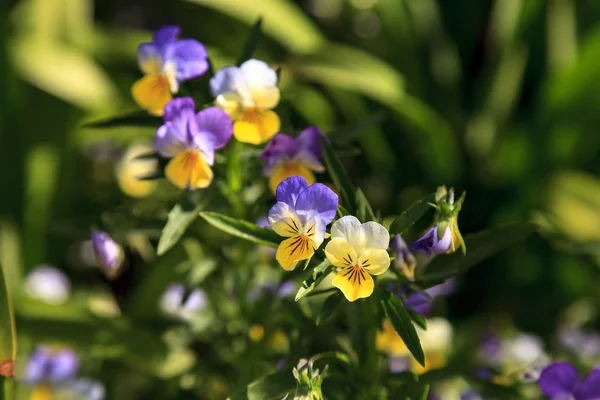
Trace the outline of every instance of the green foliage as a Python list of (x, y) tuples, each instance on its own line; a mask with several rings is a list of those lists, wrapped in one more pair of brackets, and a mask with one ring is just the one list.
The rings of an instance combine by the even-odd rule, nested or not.
[(203, 219), (213, 226), (229, 234), (249, 241), (258, 244), (276, 248), (281, 240), (281, 239), (271, 228), (264, 228), (248, 222), (239, 220), (214, 212), (201, 212), (200, 215)]
[[(0, 265), (0, 375), (10, 379), (13, 374), (13, 364), (15, 361), (17, 352), (16, 332), (13, 306), (4, 275), (2, 267)], [(9, 383), (4, 384), (9, 386)]]

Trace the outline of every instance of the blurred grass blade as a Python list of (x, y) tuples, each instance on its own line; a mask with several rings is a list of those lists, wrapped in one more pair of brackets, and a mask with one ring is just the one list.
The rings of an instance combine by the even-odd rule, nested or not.
[(324, 260), (323, 262), (313, 269), (312, 276), (303, 282), (295, 297), (296, 302), (304, 297), (314, 290), (325, 277), (333, 270), (333, 266), (329, 262), (328, 260)]
[(352, 213), (356, 211), (357, 207), (355, 195), (355, 190), (350, 179), (341, 162), (335, 153), (329, 141), (325, 138), (321, 139), (325, 164), (328, 172), (333, 182), (341, 194), (343, 206)]
[(344, 299), (340, 292), (336, 292), (329, 296), (323, 303), (320, 310), (316, 320), (316, 325), (321, 325), (325, 323), (331, 319)]
[(384, 120), (386, 115), (384, 111), (378, 111), (367, 116), (357, 123), (353, 123), (345, 126), (336, 128), (331, 131), (327, 135), (332, 142), (337, 143), (344, 144), (356, 139), (366, 131), (381, 124)]
[(246, 1), (242, 0), (234, 1), (212, 0), (186, 0), (193, 3), (212, 8), (231, 17), (239, 20), (249, 25), (253, 24), (260, 16), (264, 19), (263, 32), (274, 40), (280, 43), (290, 51), (297, 54), (310, 53), (325, 44), (326, 40), (308, 15), (297, 5), (287, 0), (258, 0)]
[(236, 219), (214, 212), (201, 212), (200, 216), (210, 224), (228, 234), (262, 245), (277, 248), (282, 239), (279, 235), (269, 228), (260, 227), (250, 222)]
[(168, 215), (168, 221), (163, 229), (161, 237), (160, 237), (157, 249), (157, 255), (162, 255), (174, 246), (184, 233), (187, 228), (198, 216), (201, 209), (203, 208), (204, 204), (202, 204), (193, 209), (186, 210), (181, 204), (176, 204)]
[(459, 252), (438, 257), (429, 264), (422, 276), (417, 278), (417, 280), (428, 286), (437, 282), (441, 282), (455, 275), (464, 273), (469, 269), (504, 249), (523, 240), (532, 233), (534, 232), (535, 225), (528, 223), (518, 223), (491, 229), (465, 236), (465, 243), (469, 251), (465, 256)]
[(435, 202), (435, 192), (414, 203), (392, 222), (389, 229), (390, 235), (402, 234), (413, 225), (421, 218), (422, 218), (431, 207), (429, 204)]
[(16, 337), (14, 313), (13, 306), (5, 279), (2, 266), (0, 266), (0, 375), (9, 378), (14, 375), (14, 364), (16, 357)]
[(245, 43), (241, 54), (236, 63), (239, 66), (244, 62), (251, 59), (258, 46), (261, 36), (262, 20), (260, 16), (249, 32), (248, 36)]
[(136, 111), (126, 114), (107, 119), (85, 123), (82, 128), (97, 129), (127, 127), (154, 127), (158, 128), (163, 122), (163, 118), (150, 115), (145, 111)]
[(285, 395), (296, 387), (296, 382), (293, 376), (292, 369), (285, 369), (285, 370), (268, 375), (251, 383), (245, 388), (229, 397), (228, 400), (281, 400)]
[(384, 311), (396, 331), (402, 339), (413, 356), (422, 366), (425, 366), (425, 358), (423, 350), (421, 346), (420, 340), (409, 314), (399, 299), (394, 294), (387, 292), (380, 292), (380, 301)]
[(358, 219), (363, 222), (372, 221), (377, 221), (377, 218), (363, 192), (359, 187), (356, 191), (357, 215)]

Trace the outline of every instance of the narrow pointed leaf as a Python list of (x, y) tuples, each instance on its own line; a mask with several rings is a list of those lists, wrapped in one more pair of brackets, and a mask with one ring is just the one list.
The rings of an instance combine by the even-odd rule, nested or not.
[(83, 128), (95, 129), (127, 127), (154, 127), (158, 128), (163, 122), (163, 118), (150, 115), (145, 111), (136, 111), (126, 114), (107, 119), (90, 122), (83, 125)]
[(191, 209), (186, 209), (180, 204), (176, 204), (169, 213), (167, 222), (163, 230), (158, 244), (157, 253), (159, 256), (163, 254), (173, 247), (182, 236), (189, 225), (198, 217), (199, 213), (203, 206), (203, 204)]
[(295, 297), (296, 302), (304, 297), (314, 290), (323, 279), (332, 271), (333, 267), (328, 260), (324, 260), (321, 264), (314, 268), (311, 276), (303, 282)]
[(421, 365), (425, 366), (425, 359), (423, 350), (421, 346), (420, 340), (409, 314), (399, 299), (391, 293), (384, 292), (379, 295), (381, 296), (380, 301), (384, 311), (396, 331), (402, 339), (413, 356)]
[(249, 32), (241, 54), (236, 63), (236, 65), (240, 65), (247, 60), (251, 59), (257, 47), (262, 35), (262, 24), (263, 22), (262, 17), (259, 17)]
[(14, 364), (16, 356), (16, 338), (14, 312), (13, 305), (9, 294), (1, 265), (0, 267), (0, 376), (8, 377), (12, 377), (14, 373)]
[(233, 218), (214, 212), (203, 212), (199, 215), (210, 224), (215, 227), (231, 235), (262, 245), (277, 248), (282, 239), (279, 235), (269, 228), (260, 227), (250, 222)]
[(406, 309), (412, 321), (420, 327), (425, 330), (427, 329), (427, 322), (425, 318), (420, 314), (414, 311), (407, 309)]
[(418, 281), (423, 287), (427, 287), (453, 276), (464, 273), (469, 269), (506, 248), (523, 240), (535, 231), (535, 225), (528, 223), (517, 223), (491, 229), (465, 236), (465, 242), (470, 251), (465, 255), (458, 251), (452, 254), (438, 257), (433, 261), (429, 265)]
[(357, 216), (362, 222), (373, 221), (377, 221), (377, 218), (363, 192), (359, 187), (356, 191), (357, 212)]
[(350, 179), (341, 162), (335, 153), (328, 139), (326, 138), (321, 139), (323, 151), (324, 159), (328, 173), (330, 176), (333, 182), (340, 192), (343, 206), (351, 212), (355, 212), (357, 208), (356, 205), (355, 190)]
[(391, 235), (402, 234), (413, 225), (421, 218), (422, 218), (431, 207), (428, 203), (435, 201), (435, 192), (414, 203), (392, 222), (389, 231)]

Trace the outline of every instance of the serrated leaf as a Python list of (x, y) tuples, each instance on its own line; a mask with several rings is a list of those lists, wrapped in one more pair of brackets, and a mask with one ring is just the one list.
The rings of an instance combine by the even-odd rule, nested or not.
[(259, 17), (249, 32), (249, 33), (244, 44), (242, 52), (236, 63), (239, 66), (244, 62), (251, 59), (257, 47), (261, 37), (262, 32), (261, 31), (263, 21), (261, 16)]
[(364, 222), (371, 221), (377, 221), (377, 218), (363, 192), (359, 187), (356, 191), (357, 215), (360, 221)]
[(321, 325), (327, 322), (335, 313), (342, 302), (343, 297), (338, 291), (326, 298), (322, 305), (316, 320), (316, 325)]
[(469, 252), (465, 255), (459, 252), (438, 257), (430, 263), (425, 271), (417, 280), (424, 288), (445, 280), (455, 275), (464, 273), (471, 268), (487, 258), (510, 246), (523, 240), (535, 231), (535, 225), (528, 223), (519, 223), (491, 229), (465, 236), (465, 244), (469, 248)]
[(385, 313), (396, 331), (402, 339), (413, 356), (422, 366), (425, 366), (425, 359), (423, 349), (422, 349), (419, 337), (413, 324), (410, 316), (400, 300), (394, 295), (388, 292), (382, 292), (380, 295), (380, 301)]
[(333, 268), (331, 264), (328, 260), (324, 260), (323, 262), (313, 269), (311, 276), (303, 282), (295, 297), (296, 302), (304, 297), (314, 290), (323, 279), (330, 273)]
[(163, 119), (160, 117), (150, 115), (145, 111), (137, 111), (108, 119), (90, 122), (83, 125), (83, 128), (96, 129), (126, 127), (154, 127), (158, 128), (163, 123)]
[(0, 265), (0, 376), (11, 377), (14, 375), (14, 364), (16, 356), (16, 338), (14, 312), (13, 305), (9, 294), (2, 267)]
[(336, 128), (327, 134), (330, 140), (335, 143), (345, 144), (359, 137), (364, 132), (382, 123), (385, 118), (385, 111), (379, 111), (367, 116), (359, 122)]
[(268, 375), (252, 382), (245, 388), (240, 391), (235, 393), (228, 398), (228, 400), (280, 400), (289, 392), (295, 389), (296, 385), (296, 382), (293, 376), (292, 369), (285, 369), (285, 370)]
[(279, 235), (269, 228), (260, 227), (250, 222), (236, 219), (214, 212), (203, 212), (199, 215), (210, 224), (228, 234), (262, 245), (277, 248), (282, 239)]
[(197, 206), (191, 209), (186, 209), (180, 204), (176, 204), (168, 215), (168, 220), (162, 232), (157, 249), (157, 255), (162, 255), (174, 246), (184, 233), (188, 226), (198, 217), (199, 213), (203, 206), (203, 204)]
[(414, 203), (392, 222), (389, 229), (390, 235), (402, 234), (413, 225), (421, 218), (422, 218), (431, 207), (428, 203), (435, 202), (435, 192)]
[(326, 138), (322, 138), (321, 141), (324, 159), (327, 170), (333, 182), (339, 191), (345, 208), (352, 212), (356, 211), (357, 207), (356, 208), (355, 190), (350, 179), (341, 162), (335, 153), (330, 143)]

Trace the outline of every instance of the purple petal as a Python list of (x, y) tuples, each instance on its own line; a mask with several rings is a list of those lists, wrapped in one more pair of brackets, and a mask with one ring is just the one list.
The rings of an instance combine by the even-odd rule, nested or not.
[(168, 43), (175, 41), (179, 35), (181, 30), (179, 26), (173, 25), (168, 25), (160, 28), (154, 33), (153, 38), (153, 42), (158, 45), (162, 46)]
[(322, 147), (320, 141), (321, 138), (325, 136), (323, 134), (316, 126), (309, 126), (300, 133), (296, 139), (297, 142), (301, 149), (307, 150), (309, 152), (319, 161), (322, 157)]
[(425, 316), (431, 310), (432, 306), (433, 299), (425, 294), (420, 292), (409, 295), (404, 303), (405, 307), (421, 315)]
[(263, 217), (258, 218), (255, 223), (257, 226), (266, 228), (270, 228), (270, 226), (268, 220), (266, 216), (261, 216)]
[(50, 367), (48, 373), (47, 379), (54, 383), (63, 382), (72, 378), (75, 376), (79, 367), (79, 358), (75, 352), (69, 349), (60, 351), (51, 358)]
[(196, 121), (194, 117), (194, 109), (195, 107), (193, 99), (186, 97), (172, 99), (165, 107), (163, 118), (165, 122), (158, 130), (154, 140), (154, 146), (156, 151), (164, 157), (173, 157), (185, 149), (194, 145), (193, 138), (198, 131)]
[(246, 88), (246, 84), (243, 76), (238, 67), (232, 66), (225, 67), (215, 73), (215, 74), (210, 80), (210, 84), (211, 94), (215, 97), (228, 92), (238, 92), (242, 88)]
[(141, 70), (146, 73), (150, 71), (145, 70), (145, 65), (149, 62), (155, 60), (159, 62), (159, 68), (163, 62), (163, 56), (160, 48), (153, 43), (143, 43), (138, 46), (137, 55), (138, 65)]
[(192, 313), (200, 311), (206, 306), (207, 302), (207, 296), (204, 290), (200, 289), (194, 289), (189, 295), (182, 306), (183, 307), (183, 311)]
[(449, 278), (444, 282), (440, 284), (427, 289), (424, 291), (432, 297), (437, 297), (454, 293), (456, 291), (457, 283), (456, 278)]
[(575, 392), (575, 397), (579, 400), (595, 400), (600, 399), (600, 369), (593, 369), (587, 376), (584, 381), (580, 384)]
[(412, 245), (412, 250), (419, 252), (427, 256), (434, 254), (443, 254), (447, 252), (452, 243), (452, 236), (450, 227), (446, 228), (443, 237), (439, 240), (438, 233), (438, 229), (437, 225), (432, 226), (425, 234)]
[(208, 55), (206, 49), (201, 43), (194, 39), (182, 39), (168, 46), (168, 50), (165, 59), (166, 62), (171, 61), (175, 63), (177, 81), (187, 80), (201, 76), (208, 70), (209, 66), (207, 57)]
[(297, 286), (295, 282), (291, 280), (287, 280), (287, 281), (282, 282), (277, 291), (277, 296), (281, 298), (284, 297), (288, 296), (296, 292), (297, 288)]
[(316, 183), (301, 192), (297, 199), (295, 206), (297, 212), (301, 213), (318, 215), (325, 225), (329, 224), (335, 217), (337, 211), (338, 201), (338, 196), (331, 189), (324, 185), (319, 183)]
[(215, 150), (223, 147), (228, 143), (232, 136), (233, 130), (233, 123), (229, 115), (219, 108), (217, 107), (209, 107), (196, 114), (196, 120), (200, 132), (210, 134), (213, 138), (212, 142)]
[(46, 378), (46, 373), (50, 359), (49, 351), (45, 348), (41, 346), (38, 346), (30, 357), (27, 363), (24, 374), (24, 381), (31, 383), (36, 383), (41, 381)]
[(573, 393), (575, 386), (579, 383), (580, 379), (578, 372), (573, 365), (567, 362), (557, 362), (550, 365), (543, 370), (539, 379), (538, 384), (544, 395), (549, 396), (553, 396), (565, 393)]
[(295, 209), (296, 201), (298, 197), (308, 186), (308, 185), (305, 179), (299, 176), (294, 176), (286, 179), (281, 182), (278, 186), (276, 190), (276, 200), (279, 202), (283, 202)]
[(105, 232), (98, 231), (91, 234), (91, 239), (95, 257), (98, 266), (106, 270), (116, 270), (121, 264), (122, 251), (120, 245), (112, 239), (110, 235)]
[(164, 109), (163, 118), (165, 122), (174, 122), (178, 119), (183, 115), (187, 117), (191, 114), (193, 115), (195, 111), (195, 105), (194, 100), (190, 97), (178, 97), (180, 98), (175, 98), (168, 103), (167, 104)]
[(295, 140), (295, 139), (285, 134), (276, 134), (263, 150), (260, 155), (261, 160), (265, 161), (266, 163), (263, 167), (263, 173), (265, 176), (269, 176), (273, 173), (275, 168), (283, 162), (291, 160), (298, 150), (298, 145)]

